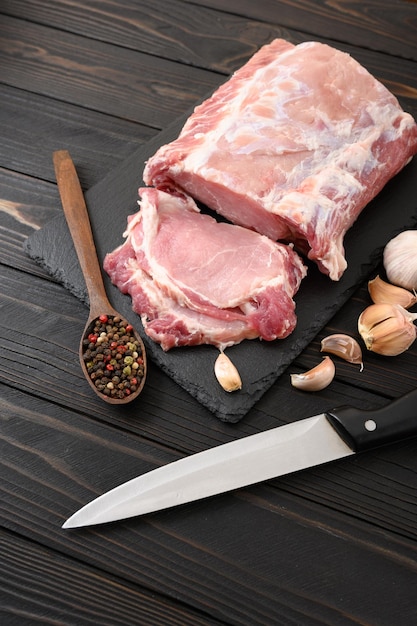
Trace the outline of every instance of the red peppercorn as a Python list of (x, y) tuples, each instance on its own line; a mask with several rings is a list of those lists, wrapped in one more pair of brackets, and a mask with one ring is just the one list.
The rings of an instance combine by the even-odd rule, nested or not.
[[(128, 368), (124, 368), (123, 362), (126, 357), (133, 360), (132, 353), (141, 351), (134, 336), (134, 330), (132, 326), (118, 317), (102, 314), (96, 319), (83, 343), (83, 358), (87, 365), (87, 371), (93, 383), (99, 391), (108, 396), (116, 398), (122, 398), (136, 392), (141, 379), (144, 375), (143, 366), (144, 359), (140, 356), (136, 357), (135, 372)], [(108, 387), (109, 382), (113, 382), (114, 388)]]

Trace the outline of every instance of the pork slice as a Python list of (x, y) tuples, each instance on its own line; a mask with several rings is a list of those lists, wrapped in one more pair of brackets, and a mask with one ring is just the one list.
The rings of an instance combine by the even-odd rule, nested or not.
[(402, 169), (417, 151), (417, 126), (412, 117), (403, 111), (395, 97), (361, 65), (348, 55), (324, 44), (309, 42), (295, 46), (279, 39), (261, 49), (207, 100), (195, 109), (176, 140), (160, 148), (147, 162), (143, 176), (146, 184), (165, 190), (183, 190), (233, 222), (257, 231), (275, 240), (291, 241), (317, 263), (321, 271), (338, 281), (347, 266), (343, 245), (344, 236), (361, 211), (392, 177)]
[(208, 343), (224, 348), (241, 341), (258, 337), (269, 341), (289, 335), (296, 325), (294, 296), (306, 271), (301, 259), (290, 246), (279, 244), (253, 231), (226, 223), (219, 223), (208, 215), (201, 213), (192, 198), (173, 195), (151, 188), (142, 188), (141, 193), (140, 211), (129, 219), (125, 243), (104, 258), (104, 268), (121, 291), (131, 295), (133, 309), (141, 315), (146, 333), (166, 350), (175, 346)]
[(168, 296), (138, 264), (132, 244), (128, 241), (118, 249), (107, 255), (105, 265), (113, 283), (118, 286), (122, 293), (130, 294), (132, 301), (132, 308), (141, 318), (145, 332), (154, 341), (160, 344), (164, 352), (175, 347), (205, 344), (212, 344), (223, 348), (246, 339), (256, 338), (256, 333), (250, 330), (244, 319), (224, 321), (189, 309)]

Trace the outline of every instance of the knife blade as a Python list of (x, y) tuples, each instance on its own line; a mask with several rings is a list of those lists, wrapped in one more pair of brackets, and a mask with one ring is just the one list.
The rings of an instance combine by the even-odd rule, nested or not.
[(217, 446), (157, 468), (122, 484), (93, 500), (75, 513), (63, 524), (63, 528), (74, 528), (111, 522), (157, 511), (227, 492), (336, 460), (393, 442), (417, 435), (417, 389), (378, 410), (363, 410), (346, 406)]

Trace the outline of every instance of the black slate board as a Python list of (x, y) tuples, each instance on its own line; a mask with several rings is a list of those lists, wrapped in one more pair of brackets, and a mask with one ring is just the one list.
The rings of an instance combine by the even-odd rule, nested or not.
[[(392, 236), (405, 229), (415, 227), (417, 223), (417, 160), (415, 159), (390, 182), (373, 202), (369, 204), (346, 236), (345, 245), (348, 268), (340, 281), (336, 283), (319, 273), (315, 266), (309, 266), (309, 272), (296, 297), (298, 324), (293, 334), (285, 340), (273, 342), (247, 341), (228, 349), (228, 354), (239, 370), (243, 383), (242, 391), (229, 394), (221, 389), (214, 376), (213, 369), (218, 352), (213, 346), (181, 348), (165, 353), (144, 335), (140, 320), (132, 311), (130, 298), (123, 295), (104, 277), (109, 297), (115, 307), (142, 332), (149, 357), (180, 385), (224, 422), (238, 422), (348, 299), (357, 286), (367, 278), (381, 259), (382, 249)], [(186, 119), (186, 115), (152, 139), (110, 174), (85, 194), (100, 262), (106, 254), (121, 243), (127, 216), (137, 211), (137, 188), (142, 185), (142, 174), (144, 163), (161, 145), (175, 138)], [(85, 284), (63, 214), (31, 236), (26, 243), (26, 252), (77, 297), (87, 303)]]

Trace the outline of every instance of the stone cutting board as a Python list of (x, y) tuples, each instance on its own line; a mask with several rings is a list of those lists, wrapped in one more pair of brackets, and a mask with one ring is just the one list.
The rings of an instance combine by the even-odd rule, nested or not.
[[(180, 385), (223, 421), (236, 422), (241, 419), (347, 300), (355, 289), (366, 279), (381, 260), (382, 249), (391, 237), (406, 228), (416, 227), (417, 221), (417, 159), (413, 160), (397, 177), (390, 182), (373, 202), (369, 204), (345, 238), (345, 245), (348, 268), (341, 280), (337, 283), (331, 281), (312, 266), (296, 297), (298, 323), (295, 331), (288, 339), (272, 342), (246, 341), (226, 351), (241, 373), (243, 389), (230, 395), (221, 389), (214, 376), (213, 369), (218, 350), (210, 346), (175, 349), (167, 353), (144, 335), (140, 320), (131, 310), (130, 296), (124, 296), (104, 277), (109, 296), (114, 306), (130, 320), (142, 333), (149, 357)], [(160, 133), (85, 194), (100, 262), (106, 254), (122, 242), (127, 216), (137, 211), (137, 188), (141, 186), (144, 163), (161, 145), (176, 138), (185, 120), (185, 116)], [(26, 252), (78, 298), (87, 303), (87, 296), (84, 282), (65, 219), (62, 214), (31, 236), (26, 243)]]

